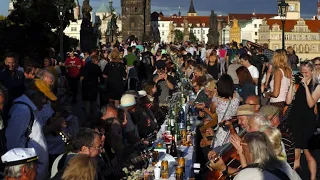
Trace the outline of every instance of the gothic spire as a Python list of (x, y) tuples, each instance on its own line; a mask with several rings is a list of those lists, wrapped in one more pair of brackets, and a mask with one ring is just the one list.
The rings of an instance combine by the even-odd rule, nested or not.
[(196, 13), (193, 2), (193, 0), (191, 0), (190, 5), (190, 7), (188, 13)]

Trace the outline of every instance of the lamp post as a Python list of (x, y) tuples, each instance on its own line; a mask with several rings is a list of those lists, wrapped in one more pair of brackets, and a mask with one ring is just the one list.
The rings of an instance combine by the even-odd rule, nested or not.
[(225, 29), (223, 29), (223, 45), (225, 45)]
[(285, 49), (285, 22), (287, 13), (288, 5), (289, 7), (288, 3), (285, 2), (285, 0), (282, 0), (278, 2), (278, 13), (281, 19), (282, 23), (282, 49)]
[(66, 9), (64, 3), (61, 1), (58, 5), (58, 14), (59, 12), (58, 16), (60, 21), (60, 49), (59, 54), (60, 52), (61, 61), (64, 61), (64, 55), (63, 40), (63, 29), (64, 31), (63, 25), (66, 12)]

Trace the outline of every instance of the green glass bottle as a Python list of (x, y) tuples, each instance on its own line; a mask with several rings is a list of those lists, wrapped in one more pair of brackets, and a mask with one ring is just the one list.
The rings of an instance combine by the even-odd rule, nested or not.
[(168, 131), (170, 131), (170, 133), (172, 128), (171, 125), (171, 119), (169, 118), (167, 122), (167, 127), (168, 125), (167, 130)]

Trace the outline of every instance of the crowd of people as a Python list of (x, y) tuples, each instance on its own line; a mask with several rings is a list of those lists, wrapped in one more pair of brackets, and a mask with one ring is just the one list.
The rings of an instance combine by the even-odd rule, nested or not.
[[(301, 168), (308, 168), (310, 173), (309, 179), (316, 180), (317, 164), (312, 152), (315, 142), (320, 140), (315, 136), (320, 123), (318, 119), (320, 91), (318, 84), (320, 76), (320, 57), (310, 61), (300, 62), (290, 46), (287, 50), (277, 50), (273, 53), (265, 47), (246, 46), (234, 43), (218, 46), (186, 42), (182, 44), (144, 43), (133, 41), (105, 45), (89, 52), (71, 49), (65, 61), (58, 62), (54, 56), (43, 58), (43, 65), (36, 64), (30, 59), (24, 58), (23, 65), (19, 64), (18, 54), (8, 53), (4, 60), (4, 66), (0, 73), (0, 109), (2, 113), (1, 141), (2, 169), (5, 179), (25, 179), (32, 180), (61, 179), (65, 180), (78, 179), (94, 180), (99, 179), (122, 179), (125, 175), (121, 168), (132, 165), (134, 169), (142, 169), (146, 164), (145, 159), (138, 161), (131, 160), (141, 156), (142, 151), (152, 145), (150, 137), (157, 133), (160, 127), (164, 122), (170, 106), (170, 96), (175, 92), (181, 90), (177, 86), (181, 80), (181, 73), (188, 79), (195, 95), (195, 100), (189, 103), (197, 109), (198, 120), (202, 122), (196, 130), (195, 141), (196, 161), (202, 165), (201, 173), (195, 179), (214, 178), (214, 171), (220, 171), (223, 176), (232, 176), (236, 179), (301, 179), (299, 175)], [(225, 160), (223, 151), (227, 145), (235, 150), (240, 167), (232, 167)], [(308, 167), (300, 167), (301, 152), (306, 156)], [(86, 116), (82, 117), (71, 109), (77, 104)], [(204, 138), (200, 132), (201, 127), (212, 121), (212, 127), (206, 128)]]

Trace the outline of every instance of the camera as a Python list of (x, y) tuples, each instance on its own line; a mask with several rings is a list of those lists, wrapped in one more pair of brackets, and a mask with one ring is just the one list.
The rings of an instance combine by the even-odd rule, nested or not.
[(296, 84), (300, 84), (303, 77), (303, 75), (299, 72), (294, 75), (294, 80)]

